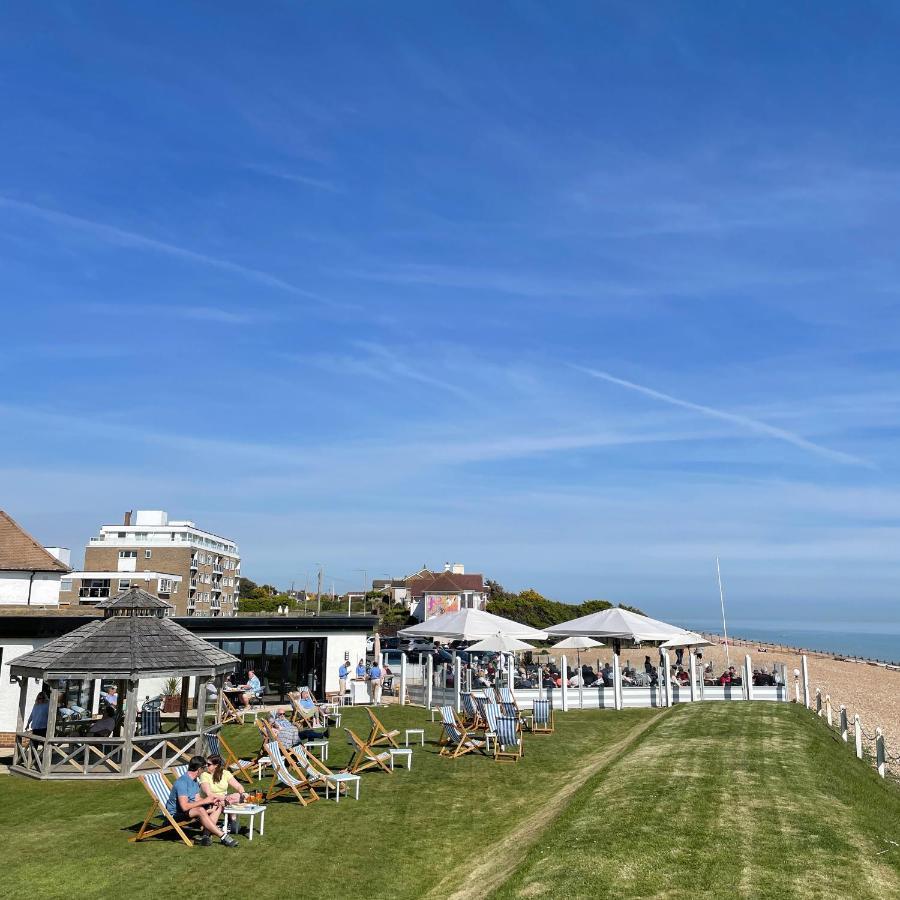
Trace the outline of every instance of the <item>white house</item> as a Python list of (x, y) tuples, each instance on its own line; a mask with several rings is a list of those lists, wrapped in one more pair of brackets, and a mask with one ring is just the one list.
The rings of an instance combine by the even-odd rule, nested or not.
[(13, 606), (55, 607), (59, 605), (60, 582), (63, 576), (69, 573), (69, 550), (65, 548), (44, 548), (4, 511), (0, 510), (0, 606)]

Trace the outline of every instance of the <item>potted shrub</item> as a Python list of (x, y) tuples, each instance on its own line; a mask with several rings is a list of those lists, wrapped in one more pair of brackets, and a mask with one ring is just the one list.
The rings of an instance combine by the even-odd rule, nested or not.
[(167, 713), (178, 712), (180, 708), (181, 697), (180, 692), (180, 680), (176, 677), (171, 677), (166, 680), (163, 690), (163, 712)]

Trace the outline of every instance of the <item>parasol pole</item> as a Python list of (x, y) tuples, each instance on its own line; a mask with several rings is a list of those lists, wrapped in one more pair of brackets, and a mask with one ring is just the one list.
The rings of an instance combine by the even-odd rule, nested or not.
[(724, 593), (719, 561), (719, 557), (717, 555), (716, 560), (717, 576), (720, 595), (721, 610), (724, 636), (725, 641), (726, 663), (726, 667), (730, 669), (730, 660), (729, 647), (726, 623)]

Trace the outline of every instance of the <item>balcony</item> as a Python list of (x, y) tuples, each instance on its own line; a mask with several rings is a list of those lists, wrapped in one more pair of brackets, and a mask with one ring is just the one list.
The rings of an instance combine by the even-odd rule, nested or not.
[(198, 562), (196, 558), (197, 557), (192, 557), (190, 565), (190, 569), (195, 572), (198, 568)]
[(223, 567), (219, 564), (213, 564), (213, 573), (221, 575), (225, 573), (224, 572)]
[(196, 578), (191, 578), (190, 581), (190, 588), (192, 589), (196, 589), (198, 585), (198, 582)]

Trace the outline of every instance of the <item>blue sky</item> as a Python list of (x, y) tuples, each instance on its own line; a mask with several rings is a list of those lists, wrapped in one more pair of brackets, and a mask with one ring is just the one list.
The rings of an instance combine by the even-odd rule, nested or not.
[(716, 615), (715, 556), (720, 555), (735, 616), (896, 621), (900, 537), (898, 280), (900, 13), (893, 5), (545, 3), (138, 4), (20, 4), (4, 11), (0, 39), (3, 133), (0, 149), (0, 283), (6, 339), (0, 361), (1, 504), (44, 541), (81, 548), (96, 528), (130, 508), (161, 508), (239, 540), (250, 578), (302, 583), (321, 561), (341, 591), (369, 577), (457, 559), (513, 588), (531, 586), (563, 600), (609, 597), (673, 618)]

